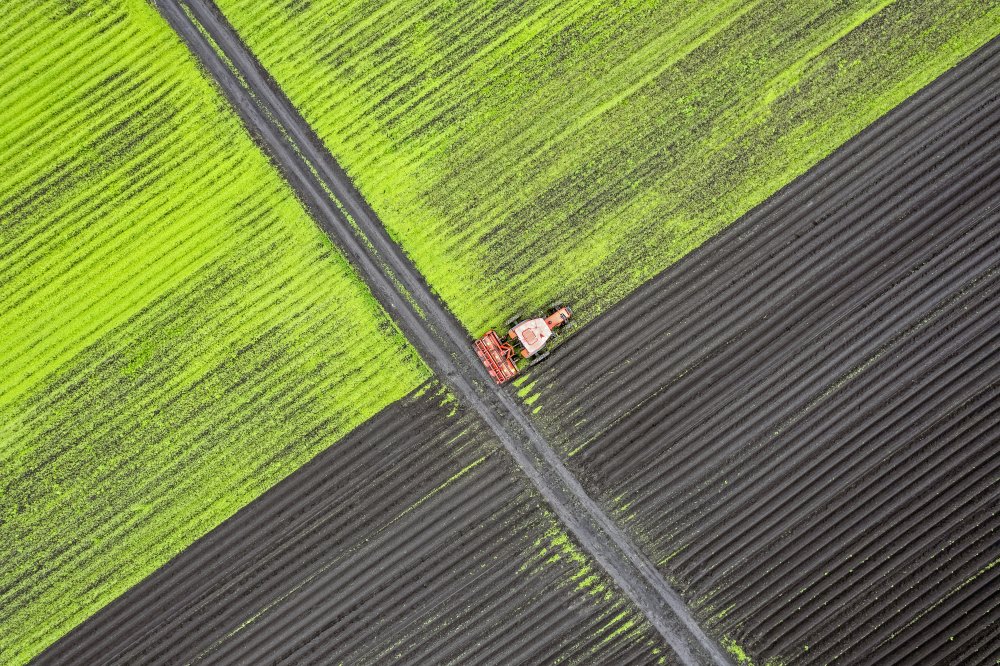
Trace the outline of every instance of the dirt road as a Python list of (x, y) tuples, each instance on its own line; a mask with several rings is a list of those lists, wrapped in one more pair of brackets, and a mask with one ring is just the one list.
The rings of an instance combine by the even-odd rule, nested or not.
[[(408, 259), (389, 238), (381, 224), (313, 133), (210, 3), (202, 0), (181, 3), (176, 0), (163, 0), (156, 5), (217, 82), (251, 132), (300, 195), (319, 224), (346, 255), (372, 291), (440, 380), (446, 383), (460, 400), (476, 411), (570, 531), (660, 632), (682, 663), (729, 663), (720, 647), (702, 631), (679, 596), (619, 526), (588, 495), (507, 391), (496, 389), (473, 352), (468, 335), (432, 293)], [(221, 58), (215, 46), (225, 53), (229, 64)], [(349, 224), (339, 204), (356, 226)]]

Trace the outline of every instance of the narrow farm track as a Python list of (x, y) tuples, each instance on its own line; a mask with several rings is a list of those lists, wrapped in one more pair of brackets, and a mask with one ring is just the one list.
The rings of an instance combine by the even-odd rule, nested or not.
[(531, 379), (541, 421), (586, 486), (630, 531), (692, 605), (709, 631), (761, 661), (776, 658), (791, 663), (992, 663), (1000, 649), (1000, 638), (989, 618), (1000, 603), (997, 503), (1000, 499), (1000, 164), (1000, 41), (995, 39), (783, 190), (567, 341), (549, 366)]
[(681, 599), (627, 535), (586, 492), (508, 392), (497, 389), (475, 355), (466, 331), (430, 290), (419, 273), (388, 236), (384, 228), (302, 118), (264, 71), (210, 2), (165, 0), (157, 4), (162, 14), (201, 61), (250, 130), (279, 167), (327, 234), (343, 251), (379, 301), (440, 380), (446, 383), (460, 401), (476, 411), (570, 532), (657, 629), (681, 663), (728, 663), (725, 652), (702, 631)]
[(474, 413), (460, 408), (433, 384), (385, 410), (313, 460), (43, 653), (36, 663), (304, 663), (308, 662), (383, 663), (391, 656), (394, 663), (507, 663), (526, 658), (536, 664), (563, 658), (569, 663), (654, 663), (668, 651), (659, 636), (622, 596), (610, 593), (611, 581), (583, 558), (549, 512), (539, 510), (540, 498)]

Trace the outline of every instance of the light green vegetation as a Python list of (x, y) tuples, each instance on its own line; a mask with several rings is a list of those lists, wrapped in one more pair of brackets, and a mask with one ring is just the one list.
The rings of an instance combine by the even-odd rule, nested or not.
[(567, 533), (558, 523), (554, 516), (546, 511), (542, 516), (549, 526), (541, 537), (533, 543), (532, 556), (521, 568), (520, 572), (528, 571), (539, 564), (550, 565), (562, 562), (572, 573), (569, 578), (570, 582), (575, 584), (577, 590), (585, 590), (591, 595), (600, 595), (607, 601), (613, 601), (617, 596), (594, 567), (592, 562), (570, 539)]
[(6, 12), (0, 45), (2, 115), (0, 126), (0, 531), (0, 664), (24, 662), (379, 409), (415, 388), (428, 372), (346, 263), (309, 218), (154, 8), (143, 1), (17, 3)]
[(733, 639), (726, 637), (722, 641), (723, 645), (728, 652), (736, 659), (738, 664), (752, 666), (752, 662), (744, 649)]
[[(531, 576), (554, 567), (562, 573), (562, 584), (571, 586), (570, 594), (574, 599), (573, 603), (593, 603), (603, 608), (603, 625), (598, 633), (602, 638), (594, 648), (596, 650), (612, 641), (647, 642), (650, 629), (648, 622), (632, 607), (624, 602), (621, 592), (569, 536), (552, 513), (542, 510), (540, 524), (546, 530), (535, 541), (529, 551), (530, 555), (518, 570), (518, 574)], [(652, 655), (659, 654), (659, 649), (653, 649)]]
[[(541, 396), (541, 392), (533, 392), (536, 387), (537, 381), (531, 381), (531, 383), (520, 387), (517, 393), (518, 397), (522, 399), (525, 405), (531, 407)], [(537, 413), (540, 406), (532, 412)]]
[(359, 186), (396, 239), (473, 334), (517, 312), (533, 312), (558, 297), (573, 303), (582, 320), (591, 318), (757, 204), (999, 32), (1000, 6), (979, 0), (738, 1), (662, 0), (529, 0), (522, 2), (431, 0), (220, 0), (218, 4)]
[[(754, 662), (743, 647), (733, 639), (729, 637), (723, 637), (722, 641), (722, 645), (736, 661), (739, 666), (754, 666)], [(765, 661), (763, 666), (783, 666), (783, 662), (775, 658)]]

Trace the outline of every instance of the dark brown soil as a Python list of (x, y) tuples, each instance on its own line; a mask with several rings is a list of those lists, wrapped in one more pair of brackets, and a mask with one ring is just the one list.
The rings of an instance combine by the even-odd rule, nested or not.
[(654, 663), (669, 651), (659, 636), (620, 594), (597, 590), (597, 582), (581, 587), (580, 565), (552, 542), (555, 522), (538, 495), (479, 421), (464, 410), (450, 416), (454, 406), (432, 387), (423, 397), (412, 397), (390, 407), (305, 466), (44, 652), (36, 663), (90, 664), (183, 663), (510, 663), (526, 659), (534, 664), (566, 659), (570, 663)]
[(717, 637), (729, 636), (760, 662), (776, 657), (788, 663), (992, 663), (1000, 649), (1000, 635), (990, 617), (1000, 602), (1000, 515), (1000, 309), (1000, 39), (995, 41), (882, 119), (790, 186), (566, 342), (538, 378), (540, 417), (588, 489), (626, 526)]

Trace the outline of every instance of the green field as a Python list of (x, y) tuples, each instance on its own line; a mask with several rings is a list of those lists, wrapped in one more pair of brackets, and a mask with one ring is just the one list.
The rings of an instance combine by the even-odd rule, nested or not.
[(133, 1), (70, 3), (52, 1), (9, 7), (0, 34), (0, 96), (4, 101), (0, 135), (0, 443), (0, 664), (25, 661), (365, 419), (416, 387), (429, 373), (344, 260), (309, 218), (168, 26), (148, 3)]
[(998, 33), (1000, 9), (980, 0), (815, 2), (529, 0), (523, 3), (440, 0), (347, 1), (219, 0), (220, 7), (341, 163), (431, 284), (473, 333), (561, 297), (574, 304), (584, 320), (591, 318), (779, 189), (856, 133)]

